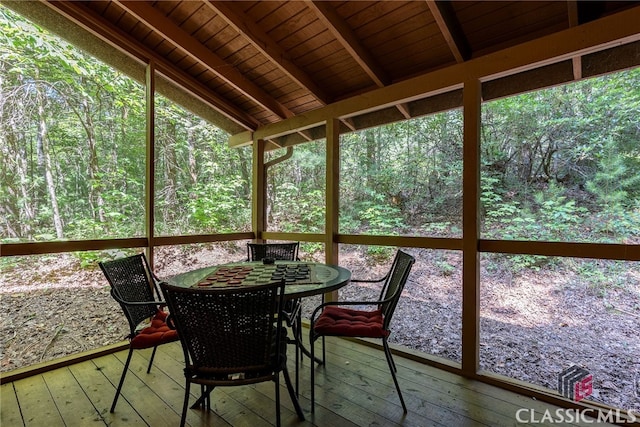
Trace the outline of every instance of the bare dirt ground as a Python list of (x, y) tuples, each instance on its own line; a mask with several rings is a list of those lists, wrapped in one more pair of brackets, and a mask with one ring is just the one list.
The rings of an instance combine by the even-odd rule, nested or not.
[[(635, 269), (620, 271), (619, 286), (601, 287), (585, 284), (583, 279), (570, 272), (526, 271), (518, 275), (502, 271), (482, 272), (480, 351), (481, 369), (556, 390), (559, 372), (573, 365), (582, 366), (593, 375), (593, 393), (589, 399), (612, 406), (640, 412), (640, 272)], [(2, 312), (0, 327), (1, 348), (0, 371), (4, 372), (121, 341), (129, 331), (117, 304), (110, 298), (108, 285), (98, 267), (81, 268), (79, 260), (71, 254), (56, 256), (40, 256), (28, 266), (5, 267), (0, 285)], [(456, 362), (461, 361), (461, 255), (451, 252), (408, 249), (417, 259), (393, 322), (392, 342)], [(189, 253), (172, 249), (159, 249), (156, 255), (156, 273), (163, 278), (188, 269), (243, 259), (243, 250), (218, 246), (201, 251)], [(382, 277), (388, 268), (388, 261), (377, 265), (368, 265), (360, 253), (341, 251), (341, 264), (351, 270), (354, 278)], [(353, 299), (365, 296), (377, 297), (378, 288), (353, 284), (341, 290), (341, 298)], [(320, 299), (305, 299), (305, 312), (307, 316)]]

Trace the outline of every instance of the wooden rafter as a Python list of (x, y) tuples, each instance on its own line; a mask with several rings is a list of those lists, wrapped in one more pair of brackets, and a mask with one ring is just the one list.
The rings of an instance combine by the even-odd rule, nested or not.
[(447, 2), (432, 0), (426, 0), (428, 7), (453, 55), (458, 63), (463, 62), (471, 58), (471, 50), (467, 41), (462, 31), (458, 21), (450, 4)]
[[(579, 25), (578, 2), (575, 0), (567, 0), (569, 27), (574, 27)], [(572, 59), (573, 72), (575, 81), (582, 78), (582, 60), (581, 56), (574, 56)]]
[(377, 62), (371, 54), (358, 40), (354, 33), (330, 5), (323, 1), (309, 1), (307, 4), (315, 11), (317, 16), (348, 52), (366, 73), (375, 83), (378, 87), (384, 87), (390, 83), (390, 79), (387, 74)]
[(143, 64), (152, 59), (155, 61), (157, 70), (184, 88), (190, 91), (223, 115), (248, 130), (254, 129), (261, 124), (247, 114), (228, 102), (219, 98), (208, 88), (188, 74), (178, 69), (166, 59), (132, 38), (121, 30), (79, 2), (58, 2), (42, 1), (42, 3), (68, 18), (92, 34), (107, 42), (121, 51), (137, 59)]
[(308, 74), (301, 69), (288, 58), (289, 55), (265, 32), (245, 14), (241, 12), (235, 3), (207, 0), (206, 4), (239, 33), (243, 35), (253, 46), (280, 68), (281, 71), (294, 81), (302, 88), (310, 93), (317, 99), (324, 104), (328, 104), (331, 100), (326, 91), (319, 87)]
[[(366, 73), (375, 83), (379, 87), (384, 87), (391, 83), (391, 79), (370, 53), (358, 40), (354, 33), (332, 7), (325, 2), (316, 0), (308, 2), (319, 18)], [(406, 119), (410, 119), (409, 111), (406, 105), (396, 105), (396, 107)]]
[(225, 61), (193, 37), (179, 27), (156, 9), (145, 2), (114, 0), (118, 5), (144, 23), (152, 30), (163, 36), (166, 40), (205, 66), (212, 72), (263, 108), (282, 118), (294, 117), (294, 113), (284, 106), (245, 77), (232, 65)]

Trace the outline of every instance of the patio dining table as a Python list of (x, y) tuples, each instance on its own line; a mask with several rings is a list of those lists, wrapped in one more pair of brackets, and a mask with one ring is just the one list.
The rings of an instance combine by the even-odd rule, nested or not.
[(351, 273), (348, 269), (335, 265), (321, 263), (298, 261), (276, 261), (272, 264), (266, 264), (261, 261), (255, 262), (237, 262), (200, 268), (176, 275), (167, 279), (166, 282), (175, 286), (212, 288), (221, 287), (266, 284), (281, 279), (285, 279), (285, 292), (284, 299), (289, 300), (324, 294), (335, 291), (348, 284), (351, 279)]
[[(337, 290), (351, 282), (351, 273), (348, 269), (335, 265), (313, 262), (276, 260), (274, 263), (266, 264), (262, 261), (230, 263), (201, 268), (176, 275), (164, 280), (173, 286), (212, 288), (235, 286), (267, 284), (280, 279), (285, 279), (285, 301), (329, 293)], [(298, 347), (306, 356), (311, 357), (309, 350), (302, 344), (300, 331), (296, 330), (293, 334)], [(316, 358), (317, 363), (321, 361)]]

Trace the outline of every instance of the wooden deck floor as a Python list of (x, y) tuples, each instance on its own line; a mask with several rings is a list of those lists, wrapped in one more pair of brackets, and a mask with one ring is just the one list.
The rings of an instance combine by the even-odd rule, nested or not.
[[(298, 420), (284, 386), (281, 392), (282, 426), (448, 426), (504, 426), (527, 425), (516, 418), (516, 412), (524, 407), (528, 411), (521, 417), (529, 417), (528, 409), (534, 409), (538, 422), (546, 410), (555, 411), (553, 406), (479, 382), (471, 380), (397, 356), (398, 376), (409, 411), (404, 416), (382, 351), (342, 339), (327, 339), (327, 367), (317, 367), (316, 411), (310, 414), (309, 358), (305, 358), (300, 377), (300, 401), (307, 420), (303, 422)], [(115, 413), (108, 412), (127, 352), (116, 353), (1, 385), (1, 427), (26, 426), (48, 427), (65, 426), (175, 426), (179, 424), (184, 388), (182, 352), (178, 342), (159, 348), (151, 373), (145, 374), (150, 351), (136, 351)], [(237, 426), (258, 427), (275, 425), (275, 411), (273, 382), (256, 385), (215, 389), (212, 398), (212, 412), (195, 409), (189, 409), (187, 421), (190, 426)], [(290, 370), (293, 378), (293, 360), (289, 360)], [(198, 386), (191, 390), (198, 393)]]

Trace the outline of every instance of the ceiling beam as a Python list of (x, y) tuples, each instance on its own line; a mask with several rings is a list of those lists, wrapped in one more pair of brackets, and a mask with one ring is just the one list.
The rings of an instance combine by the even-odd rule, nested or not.
[(377, 86), (382, 87), (387, 86), (391, 82), (389, 76), (376, 61), (366, 48), (362, 46), (357, 37), (345, 22), (327, 2), (323, 1), (308, 1), (307, 3), (312, 10), (314, 10), (319, 19), (336, 38), (339, 42), (349, 53), (370, 78), (374, 81)]
[(120, 51), (146, 65), (152, 58), (155, 62), (157, 71), (161, 73), (174, 82), (190, 92), (224, 116), (248, 130), (257, 128), (260, 123), (240, 109), (215, 95), (213, 91), (185, 72), (176, 69), (174, 65), (139, 42), (135, 40), (87, 7), (83, 6), (82, 2), (67, 2), (40, 0), (45, 5)]
[(640, 20), (640, 6), (638, 6), (606, 17), (533, 40), (400, 82), (372, 91), (366, 95), (345, 99), (287, 120), (262, 126), (254, 132), (246, 132), (232, 136), (228, 143), (233, 146), (240, 146), (246, 143), (249, 136), (256, 139), (273, 138), (294, 132), (298, 129), (308, 129), (325, 123), (327, 119), (351, 117), (401, 103), (425, 98), (460, 88), (464, 81), (475, 78), (485, 82), (531, 70), (570, 59), (575, 56), (582, 56), (634, 42), (640, 41), (640, 32), (637, 24)]
[[(349, 53), (365, 72), (374, 82), (379, 87), (383, 87), (391, 84), (391, 79), (366, 48), (359, 42), (358, 38), (344, 21), (328, 3), (322, 0), (314, 0), (306, 2), (315, 12), (318, 17), (333, 34), (340, 43)], [(395, 107), (408, 119), (410, 118), (408, 110), (400, 104)]]
[(162, 36), (165, 40), (181, 50), (187, 55), (201, 63), (209, 70), (261, 107), (282, 118), (294, 117), (294, 113), (249, 80), (231, 64), (225, 61), (177, 25), (170, 19), (146, 2), (140, 1), (113, 0), (119, 6), (145, 24), (153, 31)]
[(466, 38), (463, 33), (458, 20), (450, 3), (441, 1), (431, 0), (425, 0), (437, 25), (452, 53), (457, 63), (463, 62), (471, 58), (471, 50)]
[(325, 105), (332, 101), (326, 92), (315, 83), (312, 78), (289, 59), (289, 54), (283, 49), (265, 32), (245, 14), (238, 8), (238, 3), (207, 0), (205, 2), (209, 8), (213, 10), (219, 17), (223, 19), (236, 31), (244, 37), (259, 51), (280, 68), (281, 71)]

